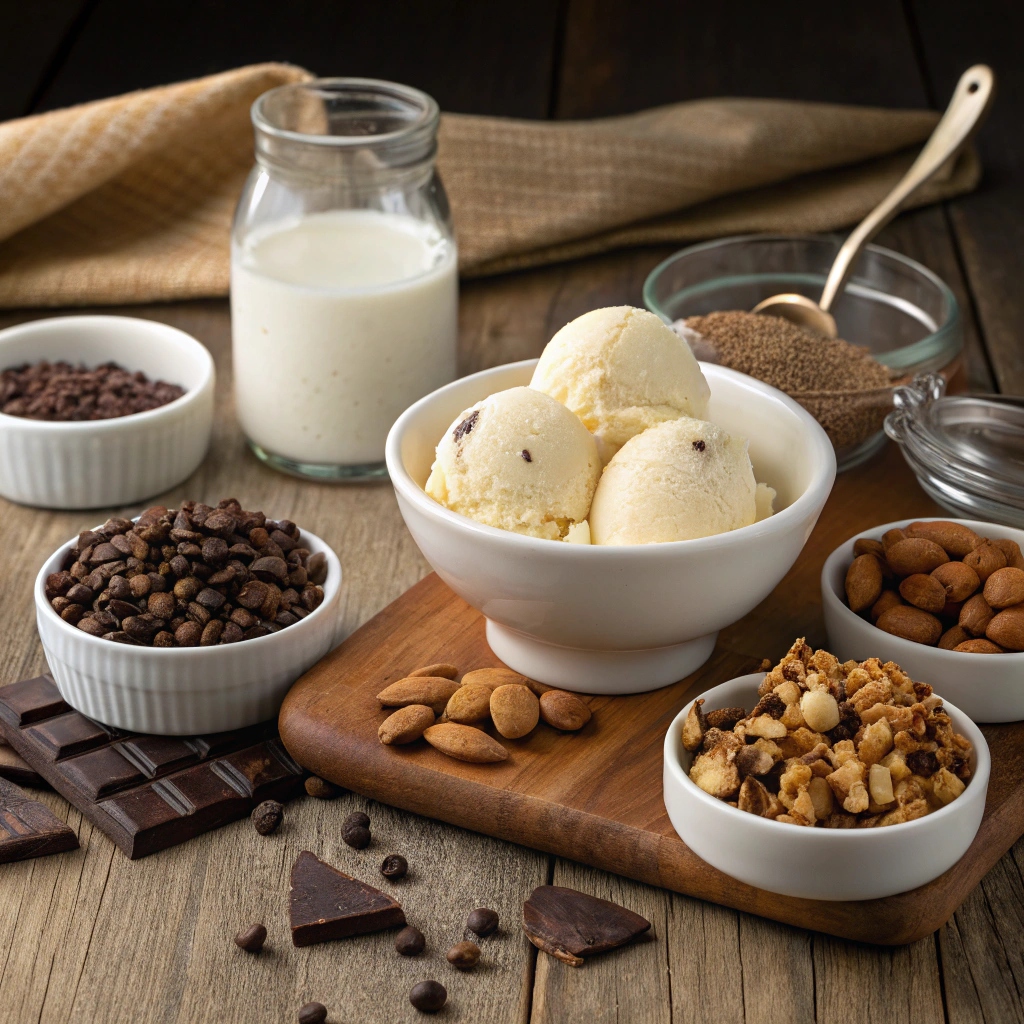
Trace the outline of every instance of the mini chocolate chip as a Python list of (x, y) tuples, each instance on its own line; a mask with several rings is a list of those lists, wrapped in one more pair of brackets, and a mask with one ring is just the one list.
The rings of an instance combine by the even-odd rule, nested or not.
[(395, 949), (402, 956), (416, 956), (425, 949), (425, 938), (422, 932), (413, 926), (407, 926), (398, 933), (395, 940)]
[(444, 986), (433, 980), (426, 980), (418, 983), (411, 989), (409, 999), (414, 1008), (422, 1012), (431, 1013), (439, 1011), (445, 1004), (447, 1000), (447, 992)]
[(453, 432), (453, 439), (457, 442), (470, 433), (478, 419), (479, 415), (479, 410), (474, 410), (469, 416), (456, 426)]
[(391, 880), (397, 880), (405, 877), (408, 871), (408, 862), (404, 856), (397, 854), (393, 854), (386, 857), (382, 863), (381, 870), (382, 875)]
[(253, 953), (259, 953), (264, 946), (267, 936), (267, 930), (263, 924), (255, 924), (235, 935), (234, 942), (243, 950)]
[(470, 931), (481, 937), (487, 937), (497, 930), (499, 922), (499, 914), (490, 908), (477, 908), (470, 913), (467, 920), (467, 926)]
[(703, 452), (706, 448), (706, 444), (704, 440), (696, 440), (692, 442), (693, 449), (699, 452)]
[(532, 462), (532, 458), (531, 454), (528, 449), (523, 449), (520, 454), (523, 459), (528, 463)]

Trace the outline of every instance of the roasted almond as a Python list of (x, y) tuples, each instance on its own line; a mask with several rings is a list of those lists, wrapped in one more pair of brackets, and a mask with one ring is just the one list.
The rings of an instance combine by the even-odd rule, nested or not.
[(885, 549), (888, 563), (895, 573), (904, 577), (919, 573), (926, 574), (930, 573), (936, 568), (950, 559), (941, 546), (930, 540), (918, 537), (900, 540)]
[(906, 602), (915, 607), (934, 614), (938, 614), (942, 612), (947, 602), (946, 590), (942, 583), (932, 575), (915, 574), (905, 578), (900, 584), (899, 589), (900, 594)]
[(976, 572), (983, 585), (992, 573), (1006, 566), (1007, 562), (1006, 556), (1001, 549), (989, 541), (985, 541), (964, 557), (963, 562)]
[(883, 586), (883, 578), (881, 566), (877, 555), (866, 553), (856, 557), (850, 565), (845, 578), (845, 589), (849, 605), (852, 611), (859, 613), (871, 607), (881, 595)]
[(438, 715), (444, 710), (450, 697), (459, 687), (459, 683), (447, 678), (439, 677), (418, 676), (404, 678), (391, 684), (377, 695), (377, 699), (383, 706), (394, 707), (402, 707), (414, 704), (427, 705)]
[(466, 725), (450, 722), (434, 725), (426, 729), (423, 735), (429, 744), (442, 753), (459, 760), (474, 763), (491, 763), (505, 760), (509, 757), (506, 749), (495, 739), (479, 729)]
[(885, 532), (881, 538), (881, 542), (883, 546), (883, 550), (887, 553), (893, 545), (906, 538), (904, 531), (898, 528), (893, 528)]
[(556, 729), (564, 731), (577, 731), (587, 724), (592, 716), (590, 708), (575, 694), (562, 690), (552, 689), (541, 695), (539, 702), (540, 715), (544, 722)]
[(462, 678), (462, 686), (478, 683), (489, 686), (492, 690), (501, 685), (517, 683), (523, 685), (527, 685), (526, 677), (505, 667), (487, 667), (466, 672)]
[(1024, 605), (1018, 605), (998, 612), (988, 624), (985, 634), (988, 639), (1008, 650), (1017, 652), (1024, 651)]
[(408, 677), (420, 677), (425, 676), (455, 679), (458, 674), (458, 670), (456, 666), (448, 663), (437, 663), (422, 667), (408, 673)]
[(490, 687), (482, 683), (471, 683), (462, 686), (451, 696), (446, 707), (446, 714), (449, 721), (468, 725), (481, 721), (489, 716), (490, 712), (489, 708), (492, 691)]
[(958, 622), (961, 627), (974, 636), (983, 636), (989, 623), (994, 616), (994, 612), (985, 600), (983, 594), (975, 594), (962, 607)]
[(942, 520), (927, 522), (923, 521), (910, 524), (904, 531), (908, 537), (923, 538), (933, 541), (943, 548), (950, 557), (962, 558), (980, 544), (983, 539), (967, 527), (958, 523)]
[(435, 723), (435, 713), (430, 707), (423, 705), (409, 705), (398, 709), (379, 726), (378, 736), (381, 743), (388, 745), (403, 744), (413, 742), (421, 737), (426, 729)]
[(947, 630), (941, 637), (938, 642), (937, 646), (942, 649), (949, 650), (954, 650), (960, 645), (972, 639), (969, 633), (959, 625), (956, 625)]
[(490, 714), (495, 727), (504, 738), (515, 739), (525, 736), (535, 728), (539, 719), (540, 709), (538, 698), (526, 685), (514, 683), (497, 686), (492, 692), (490, 698)]
[(941, 623), (937, 617), (918, 608), (907, 605), (902, 605), (889, 609), (880, 616), (875, 625), (886, 632), (912, 641), (928, 645), (935, 645), (943, 631)]
[(967, 653), (992, 654), (1004, 653), (1004, 648), (984, 638), (973, 638), (963, 642), (953, 649), (956, 651)]
[(991, 542), (1003, 552), (1007, 560), (1007, 565), (1014, 568), (1024, 569), (1024, 556), (1018, 543), (1012, 539), (992, 539)]
[(1007, 566), (993, 572), (985, 582), (983, 593), (984, 598), (993, 609), (1001, 609), (1024, 603), (1024, 570)]
[(870, 538), (858, 538), (854, 543), (854, 556), (860, 556), (866, 554), (871, 554), (875, 555), (881, 559), (884, 559), (884, 546), (881, 541)]
[(876, 622), (881, 615), (890, 608), (902, 605), (904, 603), (898, 592), (893, 590), (884, 590), (870, 610), (870, 617), (872, 622)]
[(939, 566), (931, 573), (932, 577), (939, 581), (945, 589), (948, 601), (959, 602), (965, 601), (969, 597), (980, 587), (980, 581), (976, 572), (969, 566), (960, 561), (950, 561)]

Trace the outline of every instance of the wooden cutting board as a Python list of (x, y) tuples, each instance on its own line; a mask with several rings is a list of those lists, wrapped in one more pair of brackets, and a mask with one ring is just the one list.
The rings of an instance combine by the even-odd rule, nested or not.
[(483, 619), (433, 573), (368, 622), (296, 683), (280, 712), (280, 732), (287, 749), (300, 764), (335, 783), (382, 802), (693, 896), (801, 927), (878, 944), (906, 944), (939, 928), (1024, 829), (1024, 724), (982, 727), (992, 752), (992, 772), (984, 821), (971, 849), (953, 869), (922, 888), (884, 900), (833, 903), (782, 897), (745, 885), (717, 871), (692, 853), (673, 831), (662, 800), (662, 743), (669, 723), (690, 698), (727, 679), (755, 670), (763, 656), (777, 661), (798, 635), (824, 647), (818, 578), (825, 556), (846, 538), (877, 523), (917, 515), (941, 514), (918, 487), (892, 450), (869, 467), (842, 476), (801, 559), (775, 592), (746, 618), (722, 633), (712, 658), (698, 673), (668, 688), (630, 697), (587, 697), (595, 716), (579, 734), (560, 734), (542, 724), (524, 741), (505, 741), (511, 758), (495, 765), (472, 765), (448, 759), (421, 741), (408, 747), (385, 747), (377, 740), (377, 728), (386, 715), (374, 697), (385, 685), (431, 662), (454, 662), (462, 671), (500, 664), (486, 644)]

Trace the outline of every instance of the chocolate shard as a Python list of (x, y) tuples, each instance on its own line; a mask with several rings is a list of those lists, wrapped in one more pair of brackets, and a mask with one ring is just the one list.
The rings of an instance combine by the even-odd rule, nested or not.
[(334, 868), (306, 850), (299, 854), (291, 872), (290, 917), (293, 944), (299, 947), (330, 940), (349, 937), (406, 925), (406, 918), (400, 905), (385, 893)]
[(524, 930), (532, 943), (543, 951), (572, 966), (581, 966), (586, 958), (624, 945), (650, 929), (651, 925), (646, 919), (614, 903), (568, 888), (556, 886), (539, 886), (524, 904), (523, 915)]
[(64, 822), (59, 819), (44, 805), (31, 799), (18, 787), (5, 779), (0, 778), (0, 864), (63, 852), (78, 848), (78, 838), (72, 829)]

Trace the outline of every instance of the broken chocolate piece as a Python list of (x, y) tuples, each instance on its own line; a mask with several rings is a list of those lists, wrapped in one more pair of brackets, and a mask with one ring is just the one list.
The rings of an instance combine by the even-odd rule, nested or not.
[(612, 902), (560, 886), (539, 886), (524, 904), (523, 915), (524, 930), (532, 943), (543, 951), (572, 966), (581, 966), (584, 958), (622, 946), (651, 929), (650, 921)]
[(5, 779), (0, 779), (0, 864), (62, 852), (78, 848), (79, 844), (77, 836), (67, 824), (59, 819), (43, 804), (33, 800), (14, 784)]
[(28, 786), (36, 788), (48, 788), (44, 779), (28, 765), (21, 756), (0, 738), (0, 777), (19, 785)]
[(400, 905), (385, 893), (342, 872), (320, 860), (311, 852), (303, 851), (299, 855), (291, 871), (290, 916), (293, 944), (298, 947), (403, 926), (407, 923)]

